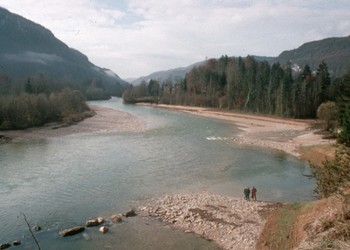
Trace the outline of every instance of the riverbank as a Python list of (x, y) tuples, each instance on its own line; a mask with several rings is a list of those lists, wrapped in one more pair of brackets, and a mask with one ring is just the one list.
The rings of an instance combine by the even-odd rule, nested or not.
[(205, 192), (201, 193), (197, 193), (170, 195), (145, 202), (140, 209), (143, 216), (149, 216), (158, 218), (167, 223), (188, 233), (195, 233), (200, 235), (208, 240), (213, 240), (223, 249), (255, 249), (260, 234), (270, 213), (282, 204), (257, 201), (247, 201), (242, 198), (233, 198)]
[[(220, 119), (231, 122), (241, 130), (241, 133), (231, 138), (234, 142), (239, 144), (256, 146), (283, 151), (302, 159), (318, 164), (327, 157), (330, 158), (335, 150), (334, 146), (335, 140), (323, 139), (321, 135), (316, 133), (320, 130), (314, 128), (316, 120), (306, 120), (284, 119), (280, 118), (245, 114), (205, 108), (169, 105), (141, 104), (143, 105), (180, 111), (196, 115), (203, 116), (215, 119)], [(64, 124), (48, 124), (42, 127), (38, 127), (22, 130), (1, 131), (0, 135), (6, 138), (6, 143), (10, 139), (14, 141), (25, 140), (42, 139), (80, 133), (111, 132), (142, 132), (146, 127), (146, 122), (128, 113), (109, 108), (93, 105), (89, 105), (90, 109), (96, 114), (77, 123), (68, 126)]]
[[(323, 139), (321, 134), (317, 133), (322, 129), (317, 128), (318, 122), (317, 120), (286, 119), (268, 116), (246, 114), (207, 108), (157, 104), (140, 104), (143, 105), (180, 111), (188, 113), (192, 115), (197, 115), (231, 122), (241, 130), (240, 134), (231, 138), (236, 144), (249, 145), (267, 148), (282, 151), (304, 160), (319, 164), (327, 158), (332, 157), (335, 151), (335, 140)], [(318, 145), (322, 145), (322, 150), (318, 150)], [(312, 156), (317, 153), (317, 157)]]
[(15, 141), (28, 140), (43, 139), (62, 136), (79, 133), (115, 132), (142, 132), (146, 127), (146, 122), (128, 113), (109, 108), (93, 105), (89, 105), (89, 107), (94, 113), (94, 115), (74, 124), (69, 125), (57, 123), (48, 124), (42, 127), (37, 127), (21, 130), (0, 131), (0, 134), (9, 140)]
[[(266, 202), (251, 202), (218, 195), (205, 193), (201, 194), (173, 195), (154, 200), (143, 206), (141, 210), (147, 216), (155, 216), (188, 232), (193, 232), (199, 234), (208, 239), (213, 240), (226, 249), (254, 249), (267, 217), (278, 204), (273, 204)], [(303, 121), (257, 116), (199, 108), (172, 106), (166, 106), (162, 108), (181, 110), (196, 115), (200, 115), (216, 119), (223, 119), (233, 123), (241, 129), (241, 133), (231, 138), (235, 143), (271, 148), (289, 153), (298, 157), (303, 157), (298, 153), (301, 147), (316, 145), (323, 143), (323, 145), (331, 145), (332, 141), (322, 139), (321, 135), (315, 134), (317, 130), (312, 128), (314, 121)], [(8, 131), (0, 133), (17, 140), (28, 140), (54, 137), (77, 133), (116, 132), (136, 132), (144, 130), (146, 126), (145, 122), (127, 113), (107, 108), (96, 106), (90, 106), (97, 114), (78, 123), (67, 127), (60, 127), (54, 124), (40, 128), (35, 128), (22, 131)]]

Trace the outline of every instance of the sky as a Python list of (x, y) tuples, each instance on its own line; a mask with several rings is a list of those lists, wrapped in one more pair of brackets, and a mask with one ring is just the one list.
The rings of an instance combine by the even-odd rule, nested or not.
[(25, 0), (0, 0), (0, 6), (14, 13), (18, 14), (47, 28), (59, 39), (69, 46), (87, 55), (90, 61), (98, 66), (111, 69), (123, 79), (144, 76), (157, 71), (186, 66), (210, 58), (218, 58), (223, 55), (236, 56), (258, 55), (263, 56), (278, 56), (282, 51), (294, 49), (306, 42), (323, 39), (329, 37), (341, 37), (350, 35), (350, 1), (345, 0), (208, 0)]

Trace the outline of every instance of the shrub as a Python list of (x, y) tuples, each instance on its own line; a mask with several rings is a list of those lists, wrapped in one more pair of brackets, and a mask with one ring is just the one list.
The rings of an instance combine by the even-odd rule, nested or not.
[(328, 197), (333, 194), (342, 193), (343, 189), (345, 185), (349, 184), (350, 180), (350, 170), (349, 172), (350, 164), (350, 153), (348, 148), (343, 147), (337, 151), (334, 160), (327, 160), (323, 162), (323, 166), (318, 166), (312, 165), (313, 170), (313, 174), (315, 177), (317, 186), (315, 191), (324, 197)]

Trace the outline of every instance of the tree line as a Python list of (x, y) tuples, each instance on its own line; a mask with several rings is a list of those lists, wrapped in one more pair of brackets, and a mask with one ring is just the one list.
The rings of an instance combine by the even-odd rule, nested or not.
[(58, 92), (53, 92), (49, 95), (42, 93), (38, 94), (28, 93), (22, 93), (18, 95), (4, 95), (0, 96), (0, 130), (13, 129), (22, 129), (35, 126), (40, 126), (50, 122), (64, 121), (65, 122), (72, 122), (80, 120), (85, 116), (84, 112), (89, 111), (89, 109), (85, 102), (85, 98), (80, 91), (66, 88)]
[(166, 81), (162, 82), (152, 79), (148, 83), (144, 81), (138, 86), (130, 86), (123, 94), (124, 103), (147, 102), (180, 105), (209, 107), (254, 113), (274, 115), (282, 117), (295, 118), (316, 118), (318, 109), (322, 103), (329, 101), (334, 102), (339, 107), (340, 119), (345, 114), (346, 106), (350, 104), (350, 71), (343, 77), (331, 79), (327, 64), (323, 61), (314, 73), (307, 64), (298, 72), (292, 70), (293, 65), (289, 64), (283, 65), (279, 63), (270, 64), (265, 61), (257, 61), (252, 55), (245, 58), (223, 56), (219, 59), (209, 59), (202, 65), (194, 68), (179, 82)]
[(99, 79), (95, 78), (88, 80), (81, 80), (73, 78), (69, 76), (64, 76), (60, 78), (55, 78), (39, 73), (22, 79), (13, 79), (5, 74), (0, 74), (0, 95), (18, 95), (22, 93), (35, 94), (35, 95), (44, 93), (42, 94), (50, 95), (51, 93), (60, 91), (64, 89), (64, 88), (68, 88), (80, 91), (86, 98), (88, 100), (96, 100), (109, 99), (113, 93), (117, 92), (112, 89), (108, 89), (106, 85)]
[(227, 109), (297, 118), (308, 118), (315, 117), (318, 106), (323, 102), (327, 100), (334, 100), (335, 96), (335, 86), (337, 82), (332, 84), (326, 63), (322, 62), (314, 75), (307, 64), (299, 75), (295, 76), (291, 68), (290, 64), (284, 67), (278, 63), (271, 65), (265, 61), (257, 61), (252, 55), (245, 58), (223, 56), (219, 59), (209, 59), (204, 65), (193, 68), (186, 76), (184, 80), (180, 82), (174, 83), (167, 81), (161, 83), (154, 79), (148, 83), (144, 82), (140, 85), (135, 87), (130, 87), (124, 94), (124, 101), (129, 102), (138, 101), (138, 99), (144, 99), (155, 102), (184, 105), (199, 106), (219, 108), (227, 108)]
[(106, 89), (106, 86), (98, 79), (92, 79), (88, 81), (77, 80), (67, 76), (60, 78), (54, 78), (41, 74), (37, 74), (26, 78), (14, 80), (3, 73), (0, 77), (0, 130), (18, 129), (22, 129), (35, 126), (40, 126), (46, 123), (53, 122), (75, 122), (82, 119), (86, 116), (91, 116), (91, 112), (86, 104), (86, 100), (94, 100), (109, 99), (110, 95), (113, 91)]

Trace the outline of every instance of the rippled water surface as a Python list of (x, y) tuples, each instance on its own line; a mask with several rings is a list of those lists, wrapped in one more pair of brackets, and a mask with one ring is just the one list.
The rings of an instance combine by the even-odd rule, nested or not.
[(147, 130), (139, 133), (102, 133), (78, 134), (43, 140), (13, 143), (0, 146), (0, 243), (21, 239), (23, 244), (15, 249), (31, 249), (35, 247), (21, 213), (25, 213), (31, 225), (39, 225), (44, 229), (36, 234), (42, 249), (216, 249), (216, 245), (192, 234), (187, 234), (171, 229), (152, 219), (137, 217), (131, 218), (120, 224), (112, 225), (109, 233), (102, 235), (95, 228), (86, 230), (89, 240), (80, 235), (69, 238), (59, 238), (58, 230), (82, 224), (92, 216), (109, 216), (137, 206), (142, 200), (164, 194), (204, 190), (230, 196), (242, 196), (242, 187), (255, 185), (258, 189), (258, 199), (273, 201), (305, 200), (313, 198), (314, 181), (304, 177), (311, 172), (306, 164), (288, 155), (255, 148), (250, 148), (234, 144), (232, 140), (220, 140), (215, 138), (229, 138), (235, 135), (238, 131), (233, 125), (225, 122), (156, 108), (123, 105), (119, 98), (107, 101), (101, 101), (96, 104), (128, 112), (147, 122)]

